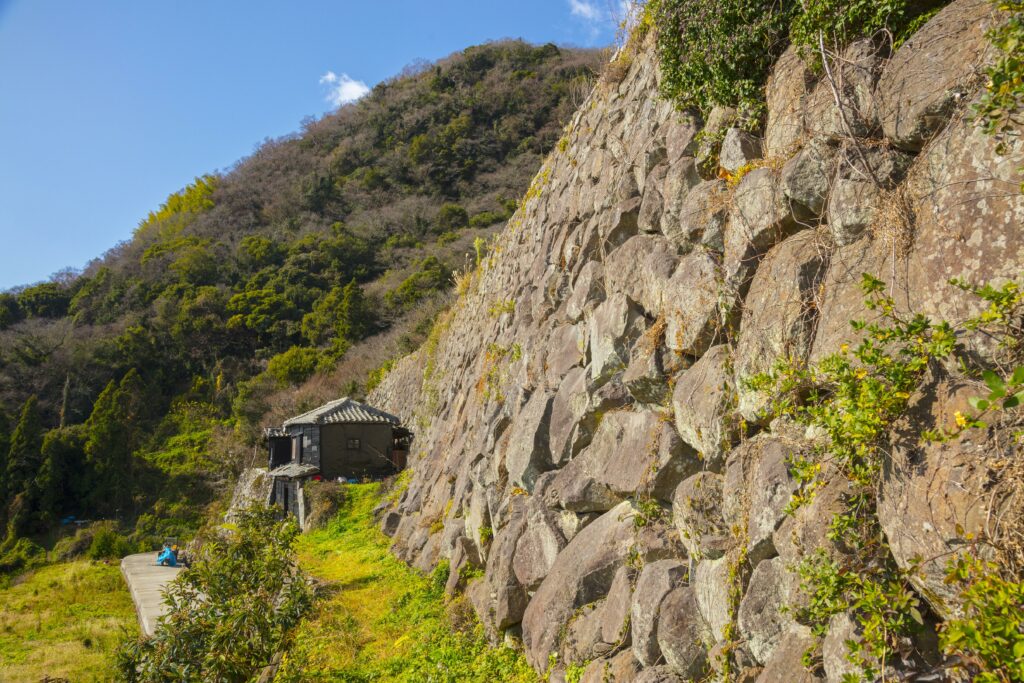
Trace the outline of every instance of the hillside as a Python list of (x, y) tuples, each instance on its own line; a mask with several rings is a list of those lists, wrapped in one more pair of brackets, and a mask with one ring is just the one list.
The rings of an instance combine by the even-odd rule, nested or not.
[(969, 0), (940, 3), (744, 3), (731, 0), (652, 0), (564, 138), (540, 168), (523, 203), (419, 350), (399, 363), (369, 398), (418, 428), (408, 486), (381, 519), (397, 556), (424, 572), (450, 565), (449, 590), (468, 599), (495, 642), (517, 642), (538, 674), (573, 681), (729, 681), (1024, 680), (1024, 557), (1021, 553), (1024, 348), (1022, 141), (1020, 134), (1022, 6)]
[(39, 547), (16, 541), (29, 537), (51, 546), (56, 522), (68, 514), (87, 519), (117, 518), (130, 546), (147, 546), (163, 534), (189, 535), (201, 523), (205, 507), (252, 457), (251, 443), (274, 400), (294, 401), (286, 389), (314, 377), (338, 391), (360, 392), (370, 370), (411, 348), (452, 286), (452, 272), (511, 214), (538, 162), (562, 135), (562, 128), (585, 95), (599, 61), (598, 52), (506, 41), (469, 48), (436, 63), (419, 65), (377, 86), (359, 102), (304, 124), (300, 133), (267, 142), (224, 174), (201, 176), (143, 219), (131, 237), (78, 272), (62, 272), (49, 281), (0, 294), (0, 523), (6, 531), (0, 550), (0, 571), (23, 565), (38, 555)]

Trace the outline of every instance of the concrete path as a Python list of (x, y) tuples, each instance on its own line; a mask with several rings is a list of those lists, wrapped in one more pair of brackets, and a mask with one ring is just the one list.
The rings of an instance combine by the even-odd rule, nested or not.
[(121, 569), (127, 583), (134, 602), (141, 630), (145, 636), (153, 636), (159, 617), (165, 613), (167, 607), (163, 604), (162, 593), (165, 584), (177, 576), (183, 567), (164, 567), (156, 564), (157, 551), (132, 555), (122, 558)]

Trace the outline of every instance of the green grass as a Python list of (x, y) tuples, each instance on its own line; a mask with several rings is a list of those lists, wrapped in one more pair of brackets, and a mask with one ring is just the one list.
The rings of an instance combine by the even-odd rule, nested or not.
[(426, 578), (398, 560), (388, 550), (388, 540), (377, 528), (371, 513), (380, 496), (378, 484), (346, 486), (346, 499), (337, 517), (325, 529), (302, 536), (296, 546), (301, 567), (325, 584), (327, 596), (317, 602), (312, 614), (304, 621), (276, 681), (487, 681), (534, 681), (538, 679), (521, 654), (509, 647), (491, 648), (463, 598), (445, 602), (443, 591), (446, 567)]
[(108, 681), (113, 679), (113, 654), (125, 630), (134, 635), (139, 631), (129, 592), (116, 564), (95, 563), (84, 560), (48, 566), (27, 574), (18, 583), (0, 588), (0, 681), (38, 681), (46, 676), (67, 678), (72, 681)]

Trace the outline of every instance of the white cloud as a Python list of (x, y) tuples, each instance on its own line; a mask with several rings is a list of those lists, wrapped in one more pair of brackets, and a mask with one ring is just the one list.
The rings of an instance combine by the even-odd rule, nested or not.
[(632, 0), (568, 0), (569, 8), (572, 15), (580, 20), (586, 25), (591, 42), (598, 39), (601, 35), (613, 31), (625, 20), (627, 25), (631, 25), (636, 11), (637, 4)]
[(354, 79), (344, 73), (338, 74), (332, 71), (327, 71), (320, 79), (320, 84), (328, 86), (327, 100), (335, 106), (339, 106), (356, 101), (366, 95), (370, 90), (366, 83)]
[(580, 17), (588, 21), (599, 21), (603, 18), (604, 12), (595, 5), (585, 0), (569, 0), (571, 12), (574, 16)]

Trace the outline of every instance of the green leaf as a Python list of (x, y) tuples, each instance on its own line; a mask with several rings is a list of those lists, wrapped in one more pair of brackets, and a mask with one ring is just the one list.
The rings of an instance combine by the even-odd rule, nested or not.
[(1014, 395), (1004, 399), (1002, 406), (1004, 410), (1014, 408), (1018, 406), (1021, 402), (1020, 398), (1018, 393), (1018, 395)]
[(1024, 384), (1024, 366), (1019, 366), (1014, 370), (1011, 381), (1013, 385), (1017, 385)]
[(982, 373), (982, 377), (988, 387), (994, 392), (1001, 390), (1005, 390), (1005, 384), (1001, 378), (994, 372), (990, 370), (987, 370)]
[(915, 607), (909, 607), (909, 613), (912, 619), (920, 625), (924, 625), (923, 618), (919, 610)]

